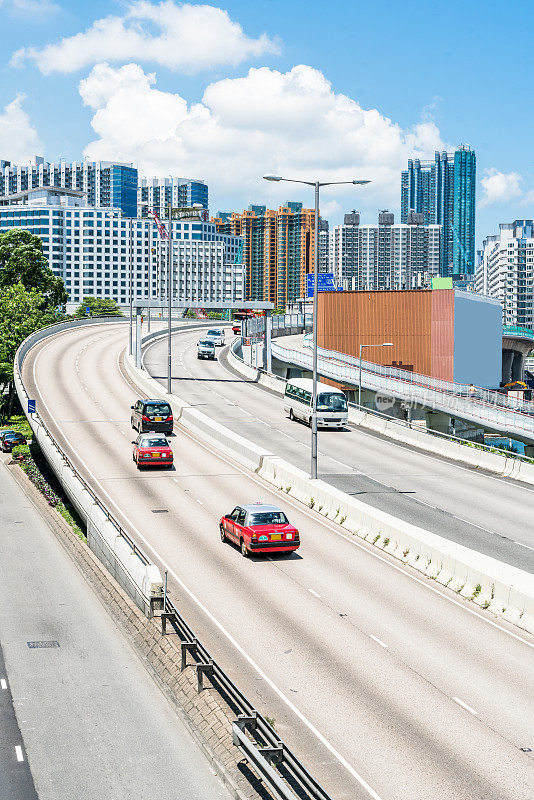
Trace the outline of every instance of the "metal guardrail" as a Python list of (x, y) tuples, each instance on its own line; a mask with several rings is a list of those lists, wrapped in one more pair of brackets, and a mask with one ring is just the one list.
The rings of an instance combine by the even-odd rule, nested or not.
[[(499, 393), (477, 388), (472, 397), (469, 386), (439, 381), (405, 371), (374, 364), (362, 360), (362, 377), (367, 388), (387, 394), (393, 394), (399, 399), (417, 403), (432, 409), (438, 409), (455, 416), (469, 420), (496, 430), (515, 431), (534, 437), (534, 404), (507, 398)], [(320, 372), (331, 379), (358, 385), (359, 359), (343, 354), (319, 348)], [(309, 371), (312, 367), (312, 358), (310, 353), (283, 346), (273, 340), (271, 347), (273, 355), (281, 360), (300, 366)]]
[[(180, 639), (181, 657), (181, 671), (186, 668), (188, 655), (193, 658), (197, 674), (197, 688), (200, 693), (204, 687), (204, 676), (208, 675), (213, 686), (236, 715), (237, 719), (232, 728), (238, 727), (240, 731), (239, 742), (233, 741), (245, 757), (273, 792), (282, 800), (333, 800), (301, 763), (289, 748), (281, 741), (272, 727), (250, 702), (212, 657), (207, 650), (198, 640), (169, 597), (165, 594), (163, 611), (161, 615), (162, 636), (167, 633), (168, 622)], [(98, 506), (145, 565), (152, 563), (144, 553), (128, 535), (91, 488), (62, 449), (37, 412), (36, 417), (66, 463)], [(26, 400), (28, 395), (21, 376), (22, 361), (29, 347), (24, 349), (26, 339), (19, 348), (15, 357), (15, 366)], [(255, 739), (249, 739), (244, 732), (247, 728)], [(276, 761), (276, 771), (268, 761)], [(149, 604), (152, 599), (144, 597)], [(50, 329), (58, 327), (54, 324)]]
[[(283, 800), (331, 800), (331, 798), (288, 747), (280, 739), (273, 728), (237, 687), (197, 638), (170, 599), (166, 597), (164, 611), (162, 615), (162, 635), (167, 634), (167, 625), (170, 624), (180, 640), (182, 672), (188, 665), (188, 656), (192, 658), (197, 674), (197, 688), (200, 693), (204, 687), (204, 675), (208, 675), (211, 683), (236, 715), (237, 719), (232, 726), (233, 742), (272, 790)], [(246, 735), (247, 729), (251, 736)]]

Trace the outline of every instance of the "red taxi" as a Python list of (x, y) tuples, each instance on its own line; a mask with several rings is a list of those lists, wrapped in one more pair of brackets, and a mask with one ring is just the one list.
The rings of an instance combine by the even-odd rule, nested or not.
[(239, 545), (242, 554), (245, 558), (252, 553), (271, 553), (275, 552), (286, 553), (296, 550), (300, 544), (299, 534), (297, 529), (290, 524), (284, 512), (276, 506), (259, 502), (247, 505), (238, 506), (229, 514), (222, 517), (220, 523), (220, 534), (222, 542), (231, 541)]
[(156, 432), (140, 434), (135, 441), (133, 451), (133, 459), (139, 469), (146, 466), (164, 466), (171, 468), (173, 464), (173, 452), (166, 437)]

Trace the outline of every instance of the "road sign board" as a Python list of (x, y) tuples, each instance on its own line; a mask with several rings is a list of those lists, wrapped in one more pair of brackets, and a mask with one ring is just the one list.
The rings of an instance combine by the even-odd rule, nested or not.
[(36, 413), (36, 400), (28, 399), (28, 413), (31, 414)]
[[(334, 280), (334, 273), (318, 273), (317, 280), (318, 278), (318, 291), (336, 291), (336, 286)], [(314, 274), (312, 273), (307, 275), (307, 297), (313, 297), (314, 278)]]

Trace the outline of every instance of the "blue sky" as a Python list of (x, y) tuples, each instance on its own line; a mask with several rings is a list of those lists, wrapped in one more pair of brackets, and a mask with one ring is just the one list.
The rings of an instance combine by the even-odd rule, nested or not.
[(477, 248), (483, 236), (496, 231), (499, 222), (534, 216), (533, 159), (531, 153), (532, 107), (529, 88), (534, 57), (529, 37), (531, 6), (525, 2), (429, 2), (383, 0), (379, 3), (260, 0), (252, 3), (234, 0), (209, 6), (185, 5), (168, 0), (96, 0), (90, 4), (73, 0), (0, 0), (2, 18), (0, 78), (0, 157), (21, 161), (36, 151), (54, 159), (109, 158), (136, 162), (143, 174), (179, 174), (209, 180), (212, 211), (243, 208), (251, 202), (275, 204), (290, 197), (311, 204), (305, 190), (262, 183), (261, 174), (275, 171), (293, 177), (332, 179), (368, 177), (374, 182), (366, 189), (336, 189), (324, 194), (323, 213), (334, 223), (351, 207), (361, 208), (364, 222), (375, 221), (378, 208), (399, 209), (399, 172), (409, 155), (432, 157), (434, 149), (467, 142), (476, 150), (478, 171)]

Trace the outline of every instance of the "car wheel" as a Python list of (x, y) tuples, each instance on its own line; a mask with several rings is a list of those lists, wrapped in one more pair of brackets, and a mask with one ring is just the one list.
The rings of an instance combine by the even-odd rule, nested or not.
[(220, 535), (221, 541), (222, 543), (226, 543), (227, 540), (223, 525), (220, 525)]
[(309, 417), (308, 422), (309, 427), (311, 428), (312, 426), (312, 417)]
[(249, 555), (249, 552), (247, 548), (244, 540), (241, 540), (241, 545), (240, 547), (242, 556), (246, 559)]
[(289, 414), (289, 418), (291, 421), (295, 421), (295, 417), (294, 416), (293, 411), (294, 410), (290, 409)]

